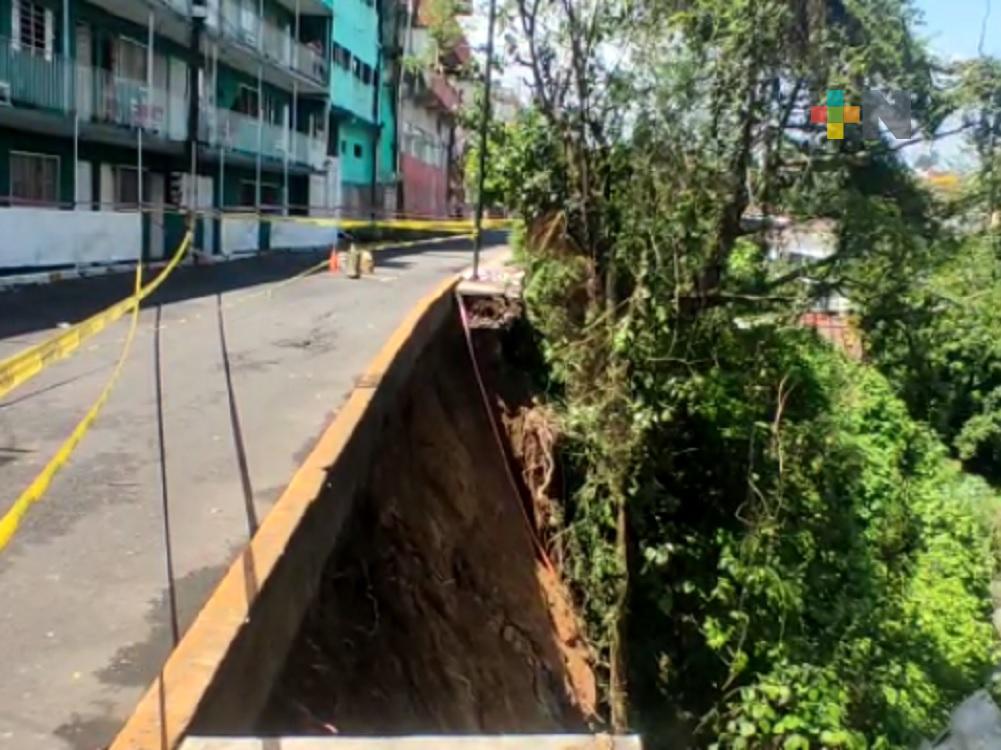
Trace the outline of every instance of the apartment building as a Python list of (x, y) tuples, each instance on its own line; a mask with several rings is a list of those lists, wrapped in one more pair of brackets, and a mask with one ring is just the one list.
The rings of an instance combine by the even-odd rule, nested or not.
[(459, 214), (463, 203), (462, 158), (464, 134), (457, 126), (457, 117), (463, 102), (461, 93), (453, 81), (471, 61), (471, 50), (465, 38), (460, 34), (443, 42), (435, 36), (427, 0), (410, 0), (399, 31), (402, 56), (399, 97), (398, 156), (400, 186), (399, 205), (404, 214), (419, 216), (443, 216)]
[[(0, 271), (130, 260), (140, 252), (150, 259), (162, 257), (179, 242), (185, 227), (184, 212), (193, 205), (205, 211), (197, 230), (196, 248), (209, 255), (316, 243), (292, 225), (258, 223), (256, 213), (314, 213), (331, 211), (339, 202), (338, 158), (329, 146), (330, 68), (333, 0), (0, 0), (0, 238)], [(211, 208), (248, 215), (222, 219)]]
[(333, 240), (335, 231), (281, 220), (261, 220), (261, 215), (361, 215), (399, 212), (424, 216), (455, 215), (462, 203), (462, 132), (455, 126), (462, 95), (451, 79), (470, 62), (470, 49), (464, 38), (444, 46), (435, 42), (422, 0), (271, 0), (0, 0), (0, 273), (165, 257), (183, 237), (190, 208), (197, 208), (195, 250), (209, 256), (226, 256), (269, 249), (322, 246)]
[(379, 149), (382, 49), (380, 29), (381, 9), (375, 0), (337, 0), (336, 19), (333, 30), (333, 65), (330, 81), (333, 132), (340, 163), (341, 197), (340, 206), (346, 213), (357, 214), (373, 206), (374, 185)]

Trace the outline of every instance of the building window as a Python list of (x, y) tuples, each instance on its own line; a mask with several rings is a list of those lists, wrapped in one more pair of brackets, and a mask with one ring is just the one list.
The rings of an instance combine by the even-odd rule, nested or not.
[(51, 59), (53, 48), (54, 22), (53, 12), (40, 4), (31, 0), (14, 0), (12, 7), (12, 25), (16, 46), (37, 53), (44, 54), (47, 59)]
[[(136, 209), (139, 205), (139, 198), (138, 171), (136, 167), (117, 165), (114, 169), (114, 200), (116, 208), (123, 209)], [(143, 176), (143, 203), (148, 202), (151, 192), (151, 174), (144, 169)]]
[[(260, 190), (261, 209), (266, 213), (271, 213), (281, 210), (281, 200), (282, 190), (280, 185), (261, 181)], [(257, 199), (257, 186), (255, 182), (245, 180), (240, 183), (240, 206), (245, 207), (255, 207)]]
[(372, 84), (372, 67), (366, 64), (362, 63), (361, 66), (361, 79), (363, 83), (368, 84)]
[(58, 204), (58, 188), (60, 160), (55, 156), (12, 151), (10, 155), (10, 197), (14, 200), (34, 203), (49, 204)]
[(333, 49), (334, 59), (335, 63), (344, 69), (349, 70), (351, 66), (351, 54), (346, 48), (334, 42)]
[(132, 81), (145, 82), (147, 77), (147, 46), (134, 40), (122, 37), (116, 40), (114, 47), (114, 64), (116, 75)]
[(363, 148), (361, 144), (354, 144), (353, 150), (355, 158), (361, 158), (363, 155)]

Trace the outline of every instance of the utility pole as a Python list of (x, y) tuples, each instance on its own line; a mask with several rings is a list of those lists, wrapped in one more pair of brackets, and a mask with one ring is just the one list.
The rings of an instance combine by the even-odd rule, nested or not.
[(190, 169), (191, 184), (188, 193), (188, 228), (193, 234), (196, 230), (197, 160), (197, 146), (200, 124), (200, 94), (201, 68), (199, 62), (202, 55), (201, 47), (205, 23), (208, 11), (207, 4), (202, 0), (191, 3), (191, 17), (192, 23), (189, 48), (189, 94), (187, 123), (188, 127), (186, 156)]
[(484, 187), (487, 159), (491, 96), (491, 78), (496, 10), (496, 0), (490, 0), (486, 59), (485, 63), (482, 111), (480, 133), (480, 144), (477, 200), (475, 213), (473, 266), (472, 279), (479, 279), (479, 260), (482, 243), (482, 224), (484, 204)]

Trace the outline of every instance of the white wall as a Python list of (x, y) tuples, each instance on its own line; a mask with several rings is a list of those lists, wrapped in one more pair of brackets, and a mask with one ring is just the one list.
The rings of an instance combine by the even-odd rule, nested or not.
[(223, 254), (254, 252), (259, 251), (259, 223), (256, 217), (252, 216), (246, 218), (231, 216), (221, 219), (222, 250)]
[(270, 244), (272, 249), (319, 248), (328, 248), (336, 242), (338, 231), (336, 227), (317, 226), (301, 223), (277, 221), (272, 224)]
[(2, 208), (0, 215), (0, 267), (8, 268), (26, 266), (82, 265), (134, 260), (140, 256), (142, 239), (141, 221), (138, 213), (121, 213), (59, 210), (36, 208)]
[(339, 207), (341, 203), (340, 182), (339, 160), (335, 158), (326, 159), (327, 168), (324, 173), (310, 175), (309, 182), (309, 214), (319, 216), (328, 215), (329, 210)]

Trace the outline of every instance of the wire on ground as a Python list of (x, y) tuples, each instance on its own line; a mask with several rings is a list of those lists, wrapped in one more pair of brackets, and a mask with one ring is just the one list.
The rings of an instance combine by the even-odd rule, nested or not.
[[(66, 356), (79, 347), (82, 342), (127, 312), (131, 312), (131, 323), (122, 351), (110, 378), (97, 399), (48, 463), (0, 519), (0, 552), (4, 549), (13, 537), (29, 508), (43, 497), (57, 472), (65, 465), (84, 436), (88, 432), (106, 403), (119, 377), (134, 340), (139, 316), (139, 303), (159, 287), (180, 261), (190, 245), (192, 237), (189, 231), (167, 266), (147, 286), (141, 286), (141, 261), (137, 264), (135, 291), (130, 297), (85, 321), (66, 332), (7, 360), (3, 364), (13, 360), (23, 361), (40, 355), (38, 350), (57, 344), (66, 336), (73, 336), (71, 341), (54, 350), (61, 352), (60, 356), (42, 361), (38, 372), (51, 362)], [(265, 295), (270, 296), (277, 289), (291, 284), (323, 269), (329, 261), (325, 260), (263, 291), (238, 297), (229, 307), (234, 307), (250, 299)], [(470, 237), (472, 235), (452, 235), (445, 237), (419, 240), (403, 243), (373, 243), (362, 246), (367, 250), (374, 251), (447, 242)], [(75, 330), (85, 328), (104, 315), (109, 317), (98, 326), (87, 327), (87, 336)]]

